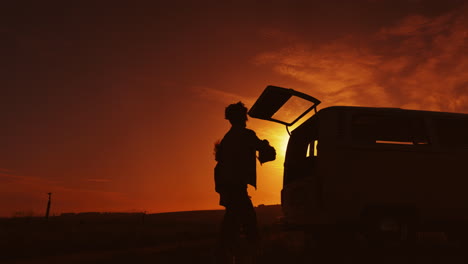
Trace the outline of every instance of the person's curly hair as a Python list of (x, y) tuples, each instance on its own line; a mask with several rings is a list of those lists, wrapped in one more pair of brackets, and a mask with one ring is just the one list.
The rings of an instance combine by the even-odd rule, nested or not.
[(238, 103), (227, 106), (225, 110), (225, 119), (230, 120), (236, 120), (247, 117), (247, 110), (248, 110), (243, 103), (239, 101)]

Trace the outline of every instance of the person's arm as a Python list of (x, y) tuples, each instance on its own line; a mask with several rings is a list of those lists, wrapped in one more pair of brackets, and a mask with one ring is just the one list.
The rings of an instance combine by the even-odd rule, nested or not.
[(261, 151), (259, 150), (263, 149), (265, 143), (263, 142), (267, 140), (262, 140), (258, 138), (256, 134), (253, 130), (249, 130), (250, 134), (251, 140), (252, 143), (255, 148), (256, 151)]
[(254, 137), (255, 143), (255, 149), (259, 151), (259, 155), (258, 158), (261, 164), (269, 161), (272, 161), (276, 159), (276, 150), (270, 145), (268, 140), (264, 139), (264, 140), (259, 139), (256, 135), (254, 131), (252, 131)]

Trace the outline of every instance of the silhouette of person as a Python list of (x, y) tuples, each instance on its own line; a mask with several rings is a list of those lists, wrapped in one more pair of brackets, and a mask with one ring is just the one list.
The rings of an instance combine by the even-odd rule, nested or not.
[(247, 191), (248, 184), (256, 188), (256, 150), (261, 155), (263, 151), (268, 152), (272, 155), (268, 158), (261, 160), (262, 163), (267, 161), (274, 160), (276, 153), (267, 140), (260, 140), (254, 131), (246, 128), (247, 116), (247, 109), (241, 101), (237, 103), (229, 105), (225, 110), (225, 118), (231, 123), (231, 127), (221, 141), (215, 144), (215, 158), (217, 162), (215, 169), (215, 189), (220, 195), (220, 205), (225, 206), (225, 214), (222, 221), (218, 246), (218, 257), (227, 257), (231, 254), (235, 254), (233, 251), (237, 245), (241, 229), (245, 234), (246, 239), (251, 243), (252, 247), (256, 247), (259, 239), (259, 234), (257, 224), (256, 214), (250, 198)]

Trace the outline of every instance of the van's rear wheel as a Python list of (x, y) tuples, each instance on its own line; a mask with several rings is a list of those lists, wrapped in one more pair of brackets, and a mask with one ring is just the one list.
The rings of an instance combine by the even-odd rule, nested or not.
[(307, 230), (305, 233), (304, 256), (308, 261), (307, 263), (339, 263), (348, 262), (350, 259), (359, 258), (359, 243), (356, 243), (356, 239), (358, 231), (355, 225), (347, 224), (338, 224), (334, 225), (330, 225), (317, 227), (312, 230)]
[(383, 207), (369, 209), (362, 214), (361, 220), (363, 224), (363, 230), (362, 230), (370, 245), (380, 245), (384, 243), (410, 243), (415, 240), (416, 237), (417, 215), (414, 210), (407, 208)]

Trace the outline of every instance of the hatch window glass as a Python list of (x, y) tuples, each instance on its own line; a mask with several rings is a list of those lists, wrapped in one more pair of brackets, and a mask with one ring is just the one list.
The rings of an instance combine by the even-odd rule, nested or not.
[(294, 123), (295, 120), (301, 115), (309, 109), (314, 106), (314, 103), (298, 97), (292, 96), (272, 117), (272, 119), (278, 120), (282, 120), (287, 123)]

